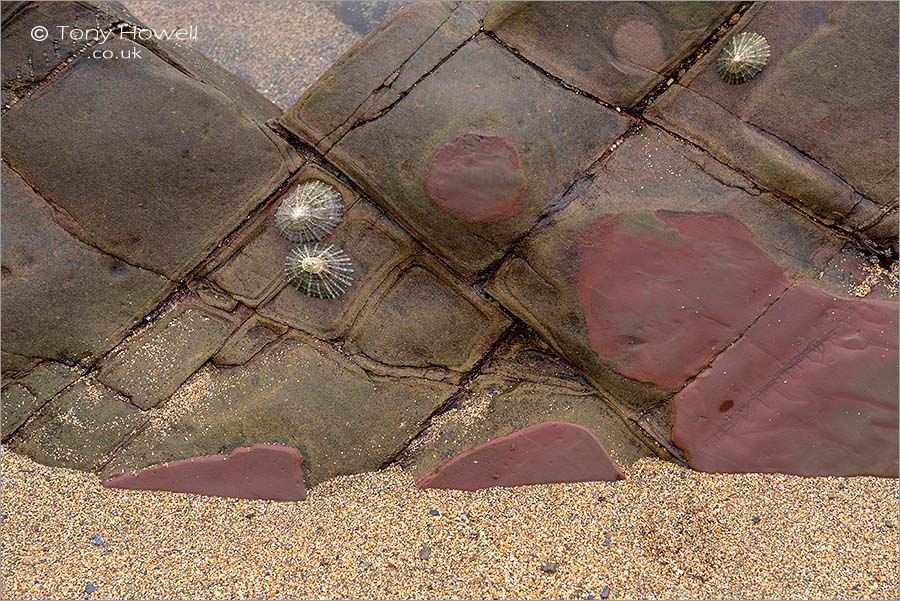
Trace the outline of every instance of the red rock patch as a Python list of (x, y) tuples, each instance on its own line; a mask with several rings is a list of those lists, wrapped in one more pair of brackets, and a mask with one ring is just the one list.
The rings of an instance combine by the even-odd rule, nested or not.
[(777, 472), (812, 476), (833, 475), (838, 476), (867, 475), (898, 477), (898, 306), (897, 302), (841, 299), (809, 285), (797, 285), (787, 292), (734, 346), (725, 352), (675, 399), (674, 443), (685, 450), (691, 467), (708, 472)]
[(611, 481), (624, 478), (599, 441), (584, 427), (566, 422), (546, 421), (481, 444), (444, 463), (435, 472), (418, 483), (419, 488), (455, 489), (472, 491), (495, 486), (505, 487), (536, 484), (593, 481)]
[(591, 347), (601, 360), (626, 377), (674, 390), (701, 370), (715, 354), (725, 347), (788, 287), (789, 281), (782, 271), (754, 241), (748, 229), (730, 217), (705, 214), (681, 214), (659, 211), (605, 216), (595, 223), (591, 232), (578, 242), (577, 295), (585, 314)]
[(302, 466), (302, 457), (296, 449), (277, 445), (258, 444), (248, 448), (238, 448), (228, 455), (214, 455), (165, 463), (134, 472), (127, 473), (103, 482), (106, 487), (142, 490), (154, 490), (251, 499), (262, 499), (284, 501), (306, 499), (306, 494)]
[(429, 197), (436, 206), (464, 220), (476, 222), (491, 222), (514, 215), (518, 210), (524, 196), (526, 185), (515, 148), (504, 138), (467, 133), (459, 136), (441, 146), (434, 155), (427, 169), (425, 180), (425, 187)]

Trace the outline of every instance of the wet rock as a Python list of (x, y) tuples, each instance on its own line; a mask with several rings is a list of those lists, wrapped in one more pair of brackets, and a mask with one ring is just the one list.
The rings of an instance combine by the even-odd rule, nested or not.
[(432, 260), (420, 259), (411, 264), (396, 276), (389, 289), (372, 310), (368, 311), (347, 337), (347, 348), (389, 365), (422, 367), (441, 366), (459, 372), (467, 372), (480, 360), (511, 322), (499, 309), (475, 293), (463, 282), (458, 280)]
[[(771, 195), (761, 194), (736, 173), (704, 161), (703, 155), (654, 128), (646, 128), (626, 140), (585, 186), (575, 191), (571, 202), (538, 231), (524, 240), (488, 283), (487, 291), (509, 310), (545, 336), (564, 357), (581, 368), (591, 383), (606, 391), (627, 413), (643, 414), (701, 368), (786, 289), (790, 278), (817, 278), (829, 259), (841, 250), (841, 242)], [(692, 233), (664, 224), (666, 219), (689, 221), (700, 227)], [(703, 279), (718, 271), (742, 273), (747, 277)], [(695, 325), (679, 333), (669, 329), (680, 320)], [(663, 265), (674, 259), (669, 249), (685, 259), (683, 263)], [(687, 268), (687, 254), (696, 253), (695, 268)]]
[(128, 341), (101, 366), (98, 378), (105, 384), (130, 397), (131, 402), (144, 409), (151, 408), (173, 394), (178, 387), (221, 347), (234, 327), (230, 316), (205, 308), (194, 302), (186, 301), (161, 318), (149, 328)]
[(485, 29), (492, 32), (531, 61), (570, 84), (616, 106), (631, 107), (663, 80), (667, 73), (722, 24), (739, 4), (722, 2), (662, 3), (647, 2), (558, 4), (501, 2), (494, 4), (485, 16)]
[(93, 380), (80, 380), (56, 397), (38, 419), (31, 422), (17, 435), (24, 439), (15, 448), (42, 464), (91, 471), (98, 469), (127, 435), (146, 419), (140, 410), (127, 402), (124, 398)]
[[(416, 86), (388, 112), (349, 131), (328, 153), (329, 158), (363, 187), (373, 198), (469, 279), (503, 256), (506, 247), (530, 228), (571, 183), (576, 176), (631, 124), (629, 119), (565, 89), (524, 64), (492, 40), (481, 35), (463, 45), (461, 49)], [(466, 206), (484, 194), (484, 187), (504, 191), (502, 204), (485, 214), (468, 212), (459, 199), (445, 202), (436, 187), (442, 181), (466, 191)], [(479, 153), (479, 167), (460, 170), (463, 164), (447, 158), (448, 146), (456, 148), (450, 155), (458, 156), (459, 141), (478, 139), (489, 145), (491, 160)], [(423, 198), (430, 167), (432, 199)], [(524, 175), (524, 193), (519, 201), (519, 174)], [(383, 148), (385, 152), (371, 153), (372, 146)]]
[[(629, 465), (640, 458), (653, 455), (653, 451), (629, 429), (627, 425), (607, 402), (582, 385), (573, 386), (563, 381), (521, 382), (493, 376), (480, 375), (467, 385), (467, 393), (457, 401), (454, 410), (444, 414), (444, 419), (433, 422), (423, 435), (421, 441), (411, 452), (408, 461), (416, 478), (423, 478), (434, 472), (440, 465), (476, 446), (534, 425), (535, 419), (561, 421), (576, 424), (585, 428), (599, 440), (602, 446), (615, 456), (618, 465)], [(499, 373), (506, 368), (492, 362), (482, 368), (482, 373), (493, 370), (492, 364)], [(551, 377), (545, 372), (535, 370), (532, 374), (535, 378)]]
[[(275, 296), (259, 308), (261, 314), (321, 338), (331, 339), (343, 336), (372, 295), (395, 268), (418, 249), (417, 245), (399, 228), (386, 218), (370, 203), (360, 199), (348, 211), (342, 224), (325, 241), (343, 249), (353, 260), (353, 283), (346, 293), (336, 299), (322, 299), (310, 297), (289, 286), (284, 286)], [(279, 234), (279, 239), (264, 252), (253, 251), (253, 269), (265, 272), (283, 285), (283, 258), (272, 264), (276, 257), (283, 257), (288, 246)], [(260, 238), (274, 236), (270, 223)], [(241, 259), (241, 265), (247, 266), (247, 261)], [(230, 262), (223, 270), (230, 270)], [(242, 255), (250, 251), (244, 249)]]
[[(853, 194), (859, 191), (874, 206), (897, 206), (898, 123), (884, 111), (858, 111), (860, 106), (894, 106), (897, 102), (897, 75), (892, 54), (897, 47), (897, 14), (889, 6), (876, 4), (828, 4), (806, 3), (758, 5), (749, 11), (734, 30), (692, 68), (680, 82), (662, 95), (646, 115), (704, 147), (723, 161), (743, 171), (764, 186), (779, 191), (828, 221), (841, 221), (859, 201)], [(735, 86), (723, 83), (717, 75), (715, 61), (723, 45), (739, 31), (763, 31), (772, 44), (772, 55), (764, 72), (749, 83)], [(868, 223), (853, 217), (850, 225), (863, 226)], [(865, 154), (853, 151), (859, 147), (868, 148)], [(891, 237), (898, 234), (894, 222)], [(872, 54), (871, 47), (883, 50)]]
[(415, 3), (405, 8), (367, 39), (367, 43), (358, 45), (351, 50), (321, 78), (304, 93), (282, 118), (282, 122), (287, 128), (324, 153), (359, 120), (372, 118), (395, 102), (444, 58), (480, 28), (479, 11), (474, 2), (463, 5), (448, 2)]
[[(2, 228), (3, 304), (2, 337), (5, 357), (14, 354), (37, 358), (48, 358), (69, 363), (98, 357), (116, 344), (130, 327), (144, 316), (173, 288), (173, 284), (164, 277), (125, 263), (80, 241), (66, 230), (67, 224), (53, 207), (40, 197), (11, 169), (2, 163)], [(4, 135), (7, 139), (7, 125), (12, 119), (4, 118)]]
[[(258, 444), (248, 448), (239, 448), (227, 455), (215, 455), (170, 462), (125, 474), (103, 482), (105, 487), (143, 490), (157, 490), (239, 498), (286, 501), (305, 500), (306, 494), (301, 455), (296, 449), (282, 446)], [(253, 517), (252, 513), (244, 516), (249, 519)]]
[(261, 441), (300, 449), (304, 457), (303, 467), (308, 484), (312, 485), (335, 476), (376, 469), (396, 454), (421, 427), (422, 422), (454, 392), (456, 388), (443, 383), (416, 377), (395, 378), (370, 374), (330, 346), (290, 333), (243, 365), (211, 373), (209, 384), (195, 394), (187, 407), (163, 414), (149, 424), (104, 469), (102, 476), (106, 478), (159, 463), (214, 454), (220, 449), (248, 446)]
[(748, 330), (749, 331), (675, 398), (674, 442), (685, 451), (691, 467), (708, 472), (776, 472), (804, 475), (870, 475), (896, 478), (898, 471), (898, 384), (896, 374), (898, 359), (897, 302), (840, 298), (809, 285), (797, 285), (793, 287)]
[[(65, 212), (76, 235), (124, 261), (179, 280), (198, 263), (297, 167), (300, 160), (287, 144), (240, 113), (236, 105), (215, 88), (186, 75), (144, 48), (142, 60), (77, 60), (40, 92), (13, 106), (5, 115), (3, 157), (35, 189)], [(116, 38), (104, 44), (104, 49), (121, 54), (140, 47)]]
[(474, 490), (495, 486), (513, 486), (548, 483), (605, 480), (617, 480), (624, 477), (589, 430), (576, 425), (562, 422), (544, 422), (477, 446), (445, 463), (433, 474), (420, 481), (417, 486), (423, 488)]

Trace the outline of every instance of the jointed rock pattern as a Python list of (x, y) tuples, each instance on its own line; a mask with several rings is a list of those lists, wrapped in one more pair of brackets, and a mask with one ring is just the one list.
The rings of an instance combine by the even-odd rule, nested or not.
[[(896, 276), (872, 277), (897, 254), (896, 10), (881, 4), (591, 3), (443, 3), (411, 4), (343, 58), (284, 114), (240, 81), (180, 46), (113, 39), (109, 49), (144, 51), (141, 61), (91, 60), (76, 46), (21, 78), (21, 65), (47, 49), (27, 36), (33, 25), (91, 18), (107, 29), (135, 20), (118, 5), (3, 3), (3, 440), (42, 462), (96, 471), (110, 484), (294, 500), (325, 479), (401, 462), (426, 484), (458, 487), (617, 477), (619, 466), (653, 453), (705, 470), (896, 476), (898, 413)], [(767, 67), (739, 86), (721, 80), (716, 59), (741, 32), (759, 32), (772, 47)], [(308, 181), (327, 190), (326, 228), (306, 228), (282, 201)], [(352, 259), (352, 285), (345, 269), (324, 288), (326, 246)], [(861, 34), (884, 49), (876, 56), (856, 49)], [(244, 463), (262, 480), (241, 477)]]

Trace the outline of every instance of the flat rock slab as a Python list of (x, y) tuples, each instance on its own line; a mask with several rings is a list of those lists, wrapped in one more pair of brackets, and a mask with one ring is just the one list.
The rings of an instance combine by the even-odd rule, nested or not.
[(128, 403), (125, 398), (90, 378), (86, 378), (76, 382), (51, 401), (36, 419), (26, 425), (16, 436), (22, 442), (16, 442), (14, 448), (45, 465), (90, 471), (98, 470), (122, 442), (135, 428), (146, 420), (146, 415), (136, 407)]
[(72, 231), (85, 241), (125, 261), (178, 280), (194, 267), (301, 163), (289, 146), (246, 116), (228, 97), (209, 85), (188, 76), (144, 48), (118, 39), (104, 43), (104, 49), (118, 53), (141, 50), (142, 58), (131, 60), (77, 59), (48, 85), (14, 106), (4, 116), (3, 158), (41, 195), (49, 199), (68, 216)]
[[(783, 193), (819, 216), (834, 221), (846, 220), (851, 227), (864, 227), (879, 217), (883, 208), (897, 206), (898, 124), (895, 111), (877, 109), (898, 104), (898, 75), (896, 67), (898, 16), (894, 6), (886, 3), (809, 3), (771, 3), (759, 5), (749, 11), (734, 30), (647, 111), (648, 117), (687, 137), (770, 189)], [(738, 86), (725, 83), (716, 72), (716, 61), (725, 43), (740, 31), (758, 32), (767, 38), (773, 52), (767, 67), (755, 78)], [(881, 236), (896, 238), (896, 222), (892, 231)]]
[(303, 478), (302, 457), (296, 449), (277, 445), (258, 444), (248, 448), (237, 448), (228, 455), (213, 455), (166, 463), (123, 475), (103, 482), (105, 487), (138, 490), (151, 490), (199, 494), (212, 496), (283, 501), (305, 500), (307, 494)]
[(140, 431), (103, 471), (104, 479), (159, 463), (219, 453), (223, 450), (261, 443), (279, 444), (299, 449), (304, 457), (304, 470), (310, 486), (336, 476), (376, 470), (398, 453), (421, 428), (423, 423), (457, 388), (431, 379), (411, 377), (397, 378), (372, 375), (328, 345), (294, 335), (277, 340), (242, 366), (218, 370), (214, 368), (180, 390), (165, 406), (153, 413), (147, 427)]
[(421, 256), (401, 267), (388, 283), (380, 298), (374, 299), (347, 336), (346, 348), (388, 365), (418, 367), (438, 366), (458, 372), (468, 372), (482, 358), (512, 322), (495, 304), (481, 297), (432, 258)]
[(404, 7), (390, 19), (386, 21), (362, 43), (352, 48), (305, 92), (280, 120), (287, 128), (323, 153), (344, 136), (355, 123), (375, 117), (395, 103), (444, 59), (480, 29), (481, 3), (438, 1), (411, 4)]
[(612, 481), (624, 478), (596, 438), (586, 428), (570, 423), (549, 421), (537, 424), (477, 446), (440, 466), (436, 472), (420, 481), (417, 486), (421, 488), (455, 489), (472, 491), (495, 486), (516, 486), (540, 484), (592, 481)]
[[(85, 243), (69, 233), (67, 223), (57, 210), (40, 197), (11, 169), (2, 163), (2, 305), (2, 336), (4, 353), (39, 359), (46, 358), (70, 363), (97, 358), (115, 345), (135, 323), (152, 310), (174, 287), (171, 281), (160, 275), (124, 262)], [(4, 118), (4, 135), (11, 120)], [(15, 366), (4, 363), (4, 372)]]
[(748, 229), (728, 216), (656, 211), (621, 214), (597, 218), (590, 233), (578, 241), (577, 295), (585, 314), (591, 348), (623, 376), (674, 390), (698, 372), (714, 355), (728, 344), (789, 286), (788, 278), (754, 241)]
[(691, 467), (708, 472), (779, 472), (812, 476), (898, 476), (898, 303), (888, 301), (843, 299), (808, 285), (795, 285), (755, 323), (741, 340), (715, 360), (710, 367), (676, 397), (673, 441), (685, 450)]
[(235, 327), (231, 316), (202, 307), (202, 303), (187, 301), (177, 306), (147, 329), (124, 343), (113, 356), (104, 360), (97, 379), (128, 397), (132, 403), (143, 409), (149, 409), (172, 395), (182, 383), (201, 366), (221, 347)]
[(2, 392), (2, 402), (0, 408), (2, 415), (2, 438), (6, 439), (27, 420), (32, 413), (77, 379), (82, 370), (52, 361), (44, 361), (35, 367), (26, 375), (14, 382), (4, 385)]
[(570, 84), (616, 106), (629, 107), (636, 104), (667, 76), (684, 59), (724, 23), (740, 4), (732, 2), (500, 2), (491, 5), (484, 19), (484, 27), (535, 64)]
[(573, 189), (571, 202), (554, 214), (521, 243), (488, 284), (487, 291), (518, 317), (546, 336), (563, 355), (582, 370), (593, 384), (610, 393), (627, 411), (639, 413), (665, 397), (699, 371), (771, 304), (796, 279), (815, 279), (844, 245), (839, 238), (803, 217), (772, 195), (762, 194), (740, 175), (655, 128), (647, 127), (629, 139), (579, 187)]
[(521, 381), (483, 373), (467, 384), (465, 394), (455, 402), (453, 407), (436, 418), (411, 447), (408, 455), (403, 462), (417, 479), (430, 475), (442, 464), (476, 446), (523, 429), (541, 421), (554, 421), (571, 423), (585, 428), (594, 435), (617, 466), (628, 466), (641, 458), (655, 455), (653, 450), (633, 432), (610, 404), (589, 388), (575, 382), (558, 379), (549, 374), (535, 370), (527, 375), (539, 381)]
[(325, 155), (352, 178), (373, 198), (466, 277), (474, 277), (502, 257), (509, 244), (526, 232), (592, 161), (630, 126), (631, 120), (559, 85), (515, 57), (496, 42), (482, 35), (465, 44), (386, 112), (349, 130)]

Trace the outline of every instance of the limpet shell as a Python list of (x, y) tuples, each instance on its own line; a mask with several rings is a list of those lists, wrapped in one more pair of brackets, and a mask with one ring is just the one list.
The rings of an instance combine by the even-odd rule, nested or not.
[(771, 54), (770, 47), (765, 37), (755, 32), (743, 32), (731, 39), (718, 58), (718, 71), (723, 80), (730, 84), (740, 84), (753, 78), (766, 66)]
[(318, 241), (331, 233), (343, 220), (343, 202), (340, 192), (333, 186), (321, 180), (311, 179), (296, 186), (285, 198), (275, 213), (275, 224), (281, 234), (290, 241), (305, 243)]
[(292, 249), (287, 255), (285, 265), (285, 274), (287, 281), (301, 292), (309, 296), (321, 298), (338, 298), (351, 286), (353, 269), (351, 258), (343, 251), (331, 245), (308, 244)]

